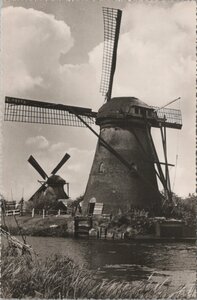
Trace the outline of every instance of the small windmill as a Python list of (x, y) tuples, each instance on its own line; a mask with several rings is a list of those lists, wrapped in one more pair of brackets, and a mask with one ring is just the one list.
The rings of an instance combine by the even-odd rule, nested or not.
[[(150, 106), (135, 97), (127, 97), (111, 98), (112, 93), (113, 79), (116, 67), (116, 61), (120, 27), (122, 14), (121, 10), (103, 7), (104, 25), (104, 49), (102, 71), (101, 86), (100, 90), (105, 97), (106, 102), (97, 113), (88, 108), (16, 98), (12, 97), (6, 97), (5, 102), (5, 120), (10, 121), (72, 126), (86, 127), (98, 137), (98, 141), (94, 159), (88, 181), (83, 203), (83, 213), (88, 212), (89, 203), (93, 200), (104, 205), (104, 212), (109, 213), (117, 213), (119, 210), (126, 211), (133, 207), (138, 207), (142, 209), (147, 209), (153, 212), (157, 212), (161, 206), (161, 195), (159, 191), (156, 178), (158, 178), (163, 185), (167, 201), (172, 201), (167, 155), (167, 147), (166, 128), (181, 129), (182, 125), (181, 114), (180, 110), (170, 109), (165, 107), (161, 108)], [(159, 128), (161, 133), (165, 162), (160, 162), (151, 134), (151, 127)], [(100, 134), (97, 134), (91, 126), (95, 123), (100, 126)], [(165, 169), (163, 172), (162, 165), (164, 165)]]
[[(70, 157), (70, 155), (66, 153), (59, 163), (58, 164), (52, 171), (50, 176), (49, 177), (40, 165), (32, 155), (29, 157), (28, 161), (33, 167), (40, 175), (43, 179), (45, 181), (38, 181), (41, 183), (41, 187), (33, 194), (29, 200), (30, 201), (34, 201), (36, 198), (36, 200), (41, 197), (44, 193), (45, 197), (50, 199), (52, 197), (56, 199), (54, 200), (63, 199), (68, 199), (69, 197), (69, 183), (67, 183), (64, 179), (57, 175), (56, 174), (60, 169), (66, 162)], [(67, 193), (65, 193), (64, 188), (65, 183), (67, 186)]]

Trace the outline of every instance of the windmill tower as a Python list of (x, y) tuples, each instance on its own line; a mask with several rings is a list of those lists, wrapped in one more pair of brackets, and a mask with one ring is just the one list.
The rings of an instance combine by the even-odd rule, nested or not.
[[(12, 97), (6, 97), (5, 102), (5, 121), (25, 122), (72, 126), (86, 127), (97, 136), (98, 140), (96, 151), (85, 193), (83, 207), (83, 212), (88, 213), (90, 203), (95, 202), (104, 203), (104, 213), (117, 213), (119, 209), (125, 211), (133, 207), (137, 207), (141, 209), (146, 209), (153, 213), (157, 213), (161, 206), (161, 195), (159, 191), (156, 178), (158, 178), (163, 185), (167, 200), (171, 202), (171, 191), (167, 155), (166, 128), (182, 129), (181, 111), (164, 107), (160, 108), (153, 107), (146, 104), (134, 97), (127, 97), (111, 98), (112, 92), (113, 81), (116, 65), (117, 50), (122, 12), (120, 10), (108, 8), (103, 8), (104, 22), (104, 51), (101, 84), (101, 91), (105, 97), (106, 102), (97, 113), (88, 108), (16, 98)], [(155, 127), (160, 129), (165, 161), (160, 163), (151, 134), (151, 127)], [(101, 127), (99, 135), (91, 126), (94, 122)]]
[[(64, 179), (57, 175), (56, 174), (60, 169), (66, 162), (70, 157), (70, 155), (66, 153), (59, 163), (58, 164), (53, 170), (51, 173), (51, 177), (50, 175), (49, 177), (40, 165), (32, 155), (29, 157), (28, 161), (32, 166), (40, 175), (43, 179), (45, 181), (39, 181), (41, 184), (40, 188), (30, 197), (29, 201), (33, 201), (31, 202), (37, 201), (40, 199), (44, 199), (48, 201), (48, 202), (52, 201), (56, 201), (60, 199), (68, 199), (69, 197), (69, 183), (67, 183)], [(64, 190), (64, 187), (65, 183), (67, 187), (67, 194)]]
[[(132, 207), (136, 207), (151, 210), (158, 210), (160, 202), (160, 194), (158, 190), (157, 182), (154, 167), (154, 158), (151, 146), (150, 135), (150, 127), (146, 122), (147, 118), (154, 118), (154, 110), (135, 98), (131, 97), (123, 98), (113, 98), (107, 101), (100, 109), (98, 113), (96, 122), (100, 127), (100, 136), (118, 152), (127, 162), (127, 166), (110, 153), (107, 149), (102, 146), (102, 142), (98, 141), (95, 155), (84, 199), (84, 208), (88, 207), (88, 203), (93, 196), (97, 202), (104, 202), (104, 211), (116, 213), (120, 210), (127, 211)], [(146, 119), (143, 118), (143, 114), (147, 115)]]

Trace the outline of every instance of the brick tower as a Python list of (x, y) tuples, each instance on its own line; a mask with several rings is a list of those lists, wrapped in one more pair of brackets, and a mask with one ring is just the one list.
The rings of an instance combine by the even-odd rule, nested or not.
[(88, 212), (89, 202), (93, 200), (104, 205), (103, 213), (111, 213), (115, 214), (119, 211), (127, 211), (133, 207), (154, 211), (158, 209), (160, 199), (154, 167), (154, 160), (150, 140), (150, 131), (149, 120), (151, 121), (156, 117), (153, 109), (141, 101), (133, 97), (122, 97), (120, 98), (113, 98), (104, 104), (98, 112), (96, 122), (100, 127), (100, 136), (128, 162), (128, 163), (134, 167), (130, 170), (108, 150), (102, 146), (102, 141), (98, 141), (94, 159), (89, 178), (85, 194), (83, 205), (84, 214)]

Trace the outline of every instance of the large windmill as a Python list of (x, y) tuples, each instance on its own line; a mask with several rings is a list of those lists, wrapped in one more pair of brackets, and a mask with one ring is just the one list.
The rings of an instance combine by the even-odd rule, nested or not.
[[(39, 181), (41, 184), (40, 188), (30, 197), (29, 201), (37, 201), (40, 199), (47, 199), (48, 203), (51, 199), (56, 202), (57, 200), (62, 199), (68, 199), (69, 197), (69, 183), (67, 182), (62, 178), (58, 175), (55, 175), (66, 162), (70, 157), (70, 156), (67, 152), (58, 164), (52, 171), (50, 176), (49, 177), (40, 165), (32, 155), (29, 157), (28, 161), (32, 166), (40, 175), (43, 179), (43, 181)], [(65, 183), (67, 187), (67, 194), (64, 190), (64, 187)]]
[[(96, 202), (104, 204), (104, 212), (109, 213), (117, 213), (119, 210), (124, 211), (134, 207), (142, 208), (157, 213), (161, 205), (161, 195), (158, 189), (157, 178), (162, 183), (167, 201), (171, 201), (171, 191), (167, 155), (166, 130), (168, 128), (181, 129), (182, 125), (180, 110), (170, 109), (165, 107), (161, 108), (149, 106), (138, 99), (134, 97), (127, 97), (111, 98), (114, 73), (115, 74), (117, 50), (122, 12), (117, 9), (107, 8), (103, 8), (104, 24), (104, 48), (102, 72), (101, 85), (101, 91), (105, 98), (106, 102), (101, 107), (97, 113), (88, 108), (16, 98), (12, 97), (5, 97), (5, 121), (26, 122), (48, 124), (86, 127), (92, 131), (98, 138), (97, 146), (84, 197), (83, 210), (84, 214), (88, 212), (89, 203)], [(160, 163), (151, 134), (151, 127), (155, 127), (159, 129), (161, 133), (165, 161)], [(95, 121), (100, 127), (100, 134), (97, 134), (91, 126)]]

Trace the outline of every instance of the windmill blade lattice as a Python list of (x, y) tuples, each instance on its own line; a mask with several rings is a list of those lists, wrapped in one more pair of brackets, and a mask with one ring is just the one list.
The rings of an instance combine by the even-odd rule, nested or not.
[(121, 20), (122, 12), (121, 10), (105, 7), (103, 7), (104, 27), (104, 49), (103, 53), (102, 74), (101, 80), (100, 91), (104, 97), (105, 95), (108, 101), (111, 97), (112, 88), (113, 82), (113, 77), (115, 72), (116, 64), (117, 47), (118, 45), (119, 33)]
[(32, 155), (31, 155), (28, 160), (28, 161), (41, 176), (44, 180), (49, 177), (47, 175), (45, 172), (38, 163)]
[(78, 114), (90, 125), (94, 124), (97, 113), (88, 108), (64, 105), (60, 104), (37, 101), (10, 97), (5, 97), (5, 107), (4, 120), (7, 121), (18, 122), (37, 123), (55, 125), (60, 125), (80, 127), (87, 127), (71, 112), (75, 112)]
[(161, 108), (153, 106), (152, 108), (155, 110), (158, 118), (162, 124), (163, 125), (166, 127), (180, 129), (182, 128), (182, 119), (181, 110), (177, 109), (165, 108)]
[(55, 175), (57, 172), (63, 165), (70, 157), (70, 156), (67, 152), (59, 163), (54, 169), (51, 173), (51, 174)]

